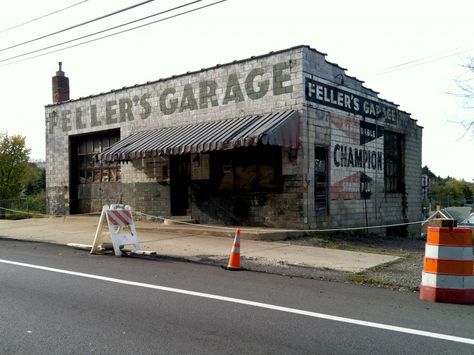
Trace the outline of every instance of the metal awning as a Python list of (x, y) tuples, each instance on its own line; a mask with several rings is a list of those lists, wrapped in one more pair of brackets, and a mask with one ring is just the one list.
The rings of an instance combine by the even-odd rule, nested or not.
[(297, 110), (270, 113), (261, 115), (255, 115), (223, 120), (200, 123), (189, 125), (169, 127), (138, 132), (126, 137), (98, 155), (98, 159), (104, 161), (129, 161), (134, 159), (152, 157), (163, 155), (174, 155), (188, 153), (197, 153), (231, 149), (239, 147), (254, 146), (259, 144), (280, 146), (290, 148), (299, 148), (299, 119)]

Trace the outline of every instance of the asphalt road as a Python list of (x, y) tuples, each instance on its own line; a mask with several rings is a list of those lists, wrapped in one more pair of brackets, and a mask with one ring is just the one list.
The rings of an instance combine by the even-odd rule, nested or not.
[(0, 239), (0, 354), (72, 354), (105, 353), (170, 354), (287, 354), (368, 353), (474, 354), (474, 306), (426, 303), (418, 300), (418, 294), (333, 282), (279, 276), (245, 271), (233, 272), (215, 267), (157, 257), (152, 259), (92, 255), (63, 246)]

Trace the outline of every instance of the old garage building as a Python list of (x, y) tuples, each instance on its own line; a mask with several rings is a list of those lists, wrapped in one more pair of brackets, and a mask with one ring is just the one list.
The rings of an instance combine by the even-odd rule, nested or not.
[(302, 229), (373, 226), (411, 222), (419, 219), (421, 202), (420, 192), (422, 128), (394, 103), (380, 98), (377, 92), (365, 87), (362, 81), (345, 74), (345, 69), (327, 61), (324, 54), (305, 45), (287, 49), (179, 75), (77, 99), (69, 99), (69, 81), (60, 67), (53, 79), (53, 103), (45, 107), (46, 129), (47, 198), (49, 214), (77, 214), (99, 211), (103, 204), (122, 202), (150, 215), (165, 217), (183, 215), (204, 223), (295, 228)]

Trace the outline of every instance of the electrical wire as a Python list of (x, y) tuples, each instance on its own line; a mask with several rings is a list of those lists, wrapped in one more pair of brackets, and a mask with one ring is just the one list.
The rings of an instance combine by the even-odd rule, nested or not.
[(57, 34), (65, 32), (70, 30), (76, 28), (98, 21), (112, 16), (121, 13), (149, 3), (156, 0), (147, 0), (140, 3), (135, 4), (130, 6), (113, 12), (93, 19), (71, 26), (58, 31), (57, 31), (26, 41), (7, 47), (0, 49), (0, 52), (4, 51), (21, 46), (27, 44), (46, 38), (53, 36)]
[(0, 67), (3, 67), (43, 56), (61, 51), (72, 48), (80, 46), (100, 40), (124, 33), (141, 28), (157, 23), (165, 21), (174, 18), (187, 14), (222, 3), (229, 0), (221, 0), (189, 10), (170, 16), (157, 20), (144, 24), (127, 29), (114, 33), (100, 37), (69, 46), (51, 51), (33, 56), (8, 63), (0, 65)]
[(0, 34), (20, 27), (34, 22), (44, 18), (61, 12), (77, 6), (89, 1), (90, 0), (84, 0), (66, 7), (40, 16), (24, 22), (4, 29), (0, 30)]
[(115, 26), (99, 31), (62, 42), (58, 43), (38, 49), (27, 52), (7, 58), (0, 60), (0, 63), (3, 62), (22, 57), (49, 49), (90, 37), (113, 30), (122, 27), (138, 22), (179, 9), (200, 2), (204, 0), (194, 0), (196, 1), (189, 2), (179, 6), (172, 8), (144, 17)]
[[(293, 233), (308, 232), (318, 233), (325, 232), (341, 232), (362, 230), (386, 228), (402, 226), (415, 225), (419, 224), (422, 225), (426, 224), (429, 220), (429, 218), (425, 220), (392, 224), (386, 224), (362, 227), (329, 228), (323, 229), (278, 229), (279, 232)], [(40, 217), (50, 217), (53, 215), (44, 214), (45, 213), (28, 212), (0, 207), (0, 209), (9, 212)], [(205, 225), (204, 229), (214, 229), (232, 232), (236, 229), (233, 227), (229, 227), (213, 225)], [(164, 221), (168, 218), (162, 216), (158, 216), (150, 215), (136, 210), (132, 212), (135, 215), (140, 215), (149, 218)], [(54, 215), (56, 217), (80, 216), (91, 215), (99, 215), (101, 212), (89, 212), (91, 213), (86, 213), (70, 215)], [(256, 233), (262, 233), (265, 228), (253, 228), (249, 227), (244, 230), (245, 232)], [(199, 229), (200, 228), (193, 223), (181, 221), (174, 221), (175, 224), (185, 225)]]
[[(469, 49), (464, 49), (453, 53), (440, 55), (433, 55), (424, 57), (409, 61), (396, 65), (386, 68), (376, 72), (365, 74), (364, 77), (373, 77), (377, 76), (391, 73), (400, 70), (407, 69), (418, 66), (431, 63), (464, 53), (472, 51), (474, 48), (467, 48)], [(454, 50), (460, 49), (459, 47)]]

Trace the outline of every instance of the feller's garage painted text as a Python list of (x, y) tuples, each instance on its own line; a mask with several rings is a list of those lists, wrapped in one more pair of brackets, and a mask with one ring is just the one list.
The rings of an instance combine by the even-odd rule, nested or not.
[[(140, 96), (126, 97), (115, 100), (105, 101), (105, 110), (92, 102), (88, 107), (80, 106), (73, 109), (64, 109), (59, 112), (51, 111), (48, 117), (48, 130), (51, 135), (56, 127), (66, 132), (76, 129), (82, 129), (114, 124), (140, 119), (144, 120), (149, 118), (154, 110), (159, 111), (158, 115), (169, 115), (186, 111), (190, 111), (245, 101), (247, 98), (251, 100), (259, 100), (271, 92), (275, 96), (293, 92), (293, 86), (291, 82), (290, 65), (287, 61), (273, 64), (272, 71), (268, 72), (262, 67), (251, 69), (245, 76), (242, 86), (239, 73), (233, 73), (229, 74), (225, 83), (220, 83), (214, 80), (204, 80), (194, 83), (188, 83), (178, 88), (170, 86), (156, 92), (147, 92)], [(158, 96), (158, 100), (151, 100), (153, 96)]]

